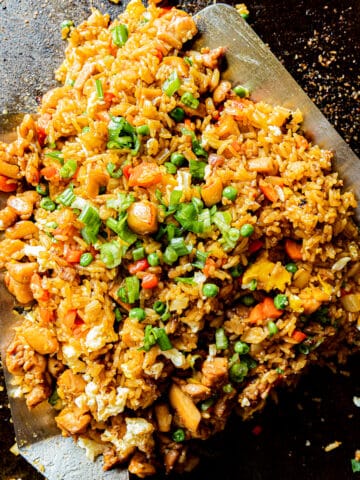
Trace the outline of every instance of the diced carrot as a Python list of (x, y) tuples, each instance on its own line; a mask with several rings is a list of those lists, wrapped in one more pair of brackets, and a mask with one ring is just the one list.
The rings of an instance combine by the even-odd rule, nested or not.
[(161, 182), (162, 176), (161, 172), (158, 166), (154, 163), (147, 162), (143, 162), (130, 170), (130, 174), (129, 181), (129, 186), (135, 186), (148, 187), (157, 183)]
[(297, 343), (301, 343), (303, 341), (307, 338), (307, 335), (304, 333), (298, 330), (295, 330), (292, 335), (292, 337)]
[(45, 129), (42, 127), (38, 125), (37, 125), (36, 129), (37, 137), (39, 143), (42, 148), (44, 146), (47, 135)]
[(113, 93), (109, 92), (105, 92), (104, 95), (104, 101), (109, 108), (111, 104), (115, 97), (115, 95)]
[(45, 324), (47, 324), (53, 321), (54, 319), (54, 311), (49, 309), (50, 308), (40, 306), (39, 309), (39, 314), (41, 321)]
[(301, 135), (296, 135), (295, 138), (295, 142), (298, 149), (302, 148), (305, 150), (308, 148), (309, 144), (306, 138)]
[(302, 255), (301, 248), (302, 248), (301, 244), (289, 239), (288, 238), (285, 242), (285, 249), (288, 256), (293, 260), (302, 260)]
[(34, 298), (40, 302), (44, 302), (48, 301), (50, 297), (50, 293), (42, 287), (42, 280), (41, 276), (37, 273), (35, 272), (31, 277), (30, 284), (30, 288), (34, 296)]
[(191, 122), (192, 121), (188, 118), (187, 117), (184, 121), (185, 127), (189, 130), (193, 130)]
[(81, 256), (83, 252), (81, 250), (75, 249), (68, 249), (65, 254), (65, 258), (68, 263), (78, 263), (80, 260)]
[(248, 251), (250, 254), (254, 253), (259, 250), (264, 246), (264, 242), (258, 239), (254, 240), (249, 243)]
[(249, 323), (259, 323), (267, 319), (276, 319), (280, 317), (283, 313), (283, 311), (276, 308), (273, 299), (270, 297), (266, 297), (263, 301), (255, 306), (251, 311), (249, 317)]
[(137, 273), (138, 272), (146, 270), (149, 266), (147, 259), (143, 259), (139, 260), (134, 263), (130, 264), (128, 269), (130, 274), (133, 275)]
[(122, 171), (124, 175), (128, 180), (131, 174), (132, 168), (133, 167), (129, 164), (125, 165), (124, 164), (124, 168), (123, 166)]
[(206, 277), (209, 277), (212, 269), (213, 270), (216, 266), (216, 264), (215, 262), (212, 258), (208, 257), (205, 262), (205, 265), (202, 271)]
[(0, 175), (0, 191), (5, 192), (12, 192), (16, 190), (17, 188), (17, 184), (16, 180), (12, 179), (9, 178), (3, 175)]
[(40, 170), (40, 174), (48, 180), (52, 178), (58, 173), (58, 169), (56, 167), (52, 166), (49, 166), (45, 167)]
[(263, 181), (260, 181), (259, 186), (260, 189), (266, 198), (272, 202), (274, 202), (278, 200), (278, 195), (273, 185), (270, 184)]
[(67, 311), (63, 318), (63, 324), (69, 328), (73, 328), (77, 315), (77, 310), (75, 309), (71, 309)]
[(242, 148), (241, 144), (237, 141), (233, 141), (231, 144), (231, 145), (236, 152), (240, 152), (242, 149)]
[(154, 288), (158, 285), (159, 281), (158, 277), (154, 274), (150, 273), (148, 274), (147, 274), (143, 277), (141, 285), (143, 289), (150, 289)]

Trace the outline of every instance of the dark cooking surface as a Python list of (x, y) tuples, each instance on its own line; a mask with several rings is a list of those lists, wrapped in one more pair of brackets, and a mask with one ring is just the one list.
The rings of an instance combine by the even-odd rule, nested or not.
[[(353, 396), (360, 396), (360, 367), (358, 355), (343, 370), (351, 376), (333, 375), (327, 370), (314, 370), (302, 380), (294, 393), (280, 392), (279, 406), (270, 402), (265, 412), (252, 421), (242, 425), (236, 420), (230, 425), (229, 432), (205, 446), (206, 458), (201, 469), (189, 476), (189, 480), (215, 479), (230, 480), (236, 479), (249, 480), (351, 480), (358, 475), (351, 472), (350, 461), (360, 444), (360, 416), (353, 402)], [(360, 4), (359, 0), (248, 0), (246, 4), (251, 12), (249, 22), (328, 118), (356, 153), (360, 155), (359, 133), (360, 121), (359, 105), (360, 89), (358, 60), (360, 56)], [(0, 111), (23, 111), (36, 106), (36, 98), (52, 84), (50, 79), (42, 82), (42, 68), (50, 71), (60, 63), (63, 47), (58, 26), (62, 20), (70, 18), (77, 22), (88, 15), (90, 1), (50, 0), (0, 0)], [(20, 458), (8, 452), (15, 441), (4, 391), (0, 392), (0, 480), (26, 479), (37, 480), (44, 479)], [(193, 13), (212, 3), (212, 0), (192, 2), (183, 0), (179, 4)], [(106, 0), (94, 0), (92, 5), (113, 13), (121, 10), (126, 2), (117, 7)], [(330, 452), (324, 452), (324, 447), (335, 441), (342, 442), (341, 446)], [(0, 391), (4, 378), (0, 377)], [(239, 2), (222, 2), (234, 5)]]

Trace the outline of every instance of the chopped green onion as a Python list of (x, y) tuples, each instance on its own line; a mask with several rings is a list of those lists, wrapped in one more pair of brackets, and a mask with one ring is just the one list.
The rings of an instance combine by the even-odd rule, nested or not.
[(168, 79), (163, 83), (162, 89), (165, 94), (170, 97), (181, 87), (181, 82), (179, 77), (177, 71), (173, 71), (170, 75)]
[(138, 247), (133, 250), (132, 253), (133, 258), (135, 261), (143, 259), (145, 256), (145, 251), (144, 247)]
[(183, 121), (185, 117), (185, 113), (183, 109), (180, 107), (176, 107), (171, 111), (169, 112), (169, 116), (178, 123), (179, 123)]
[(207, 283), (203, 285), (202, 292), (204, 296), (208, 298), (215, 297), (219, 292), (219, 287), (215, 284), (211, 283)]
[(230, 269), (230, 275), (234, 278), (238, 278), (242, 275), (243, 271), (243, 268), (239, 265), (236, 266)]
[(175, 251), (178, 256), (182, 256), (186, 255), (190, 253), (189, 248), (191, 252), (192, 247), (186, 245), (184, 238), (180, 237), (172, 238), (170, 242), (170, 247), (172, 247)]
[(214, 398), (210, 398), (208, 399), (203, 401), (200, 405), (201, 412), (202, 411), (207, 411), (214, 403)]
[(55, 222), (47, 222), (45, 225), (46, 228), (51, 229), (56, 229), (58, 226), (59, 225)]
[(160, 262), (160, 260), (158, 254), (154, 252), (155, 253), (150, 253), (147, 258), (148, 262), (150, 266), (158, 266)]
[(225, 385), (224, 384), (223, 389), (222, 387), (224, 393), (228, 393), (228, 394), (232, 392), (233, 390), (233, 388), (231, 384), (230, 383)]
[(284, 370), (282, 368), (278, 367), (277, 369), (276, 367), (276, 372), (280, 375), (284, 374)]
[(222, 196), (228, 199), (229, 200), (234, 201), (236, 198), (238, 194), (238, 190), (234, 187), (232, 186), (228, 186), (223, 189)]
[(86, 225), (91, 227), (97, 225), (99, 225), (101, 221), (100, 218), (98, 210), (89, 203), (87, 202), (81, 212), (78, 218), (78, 219)]
[(169, 246), (168, 245), (163, 255), (163, 261), (169, 265), (171, 265), (178, 260), (178, 255), (176, 251), (173, 247)]
[(156, 341), (160, 348), (160, 350), (164, 351), (172, 349), (173, 347), (168, 337), (164, 328), (153, 327), (152, 332), (156, 339)]
[(298, 348), (299, 352), (305, 355), (308, 355), (310, 352), (311, 351), (310, 346), (304, 343), (302, 343), (298, 345)]
[(61, 29), (65, 28), (69, 28), (73, 26), (74, 26), (74, 22), (71, 20), (64, 20), (61, 24)]
[(125, 212), (129, 207), (135, 200), (135, 198), (132, 194), (118, 193), (116, 199), (111, 199), (106, 202), (106, 206), (115, 210), (119, 212), (120, 213)]
[(103, 90), (102, 83), (100, 79), (96, 79), (95, 82), (97, 97), (101, 100), (105, 99), (104, 98), (104, 95)]
[(100, 248), (100, 258), (107, 268), (114, 268), (121, 264), (122, 259), (123, 250), (117, 241), (112, 241), (107, 243), (102, 244)]
[(64, 164), (59, 171), (59, 173), (60, 177), (65, 178), (71, 178), (75, 173), (77, 169), (77, 164), (76, 160), (71, 159), (64, 163)]
[(55, 387), (51, 394), (49, 398), (48, 397), (48, 402), (51, 406), (55, 406), (60, 399), (58, 392), (56, 388)]
[(123, 47), (127, 41), (128, 39), (128, 29), (126, 25), (124, 24), (119, 24), (121, 25), (116, 25), (112, 30), (112, 40), (115, 45), (119, 47)]
[(91, 226), (87, 226), (87, 225), (83, 228), (81, 230), (81, 235), (85, 242), (89, 245), (96, 243), (98, 239), (97, 235), (98, 235), (100, 224), (96, 224), (98, 225)]
[(193, 109), (197, 109), (199, 107), (200, 101), (196, 98), (194, 97), (192, 93), (188, 92), (185, 92), (181, 97), (181, 102), (185, 105)]
[(146, 325), (144, 333), (144, 339), (143, 350), (148, 351), (149, 351), (152, 346), (156, 344), (156, 339), (153, 333), (153, 327), (150, 325)]
[(53, 211), (56, 209), (56, 205), (54, 201), (49, 197), (44, 197), (40, 202), (40, 207), (48, 211)]
[(196, 160), (190, 160), (189, 163), (189, 170), (192, 177), (193, 178), (199, 180), (203, 180), (205, 176), (205, 168), (207, 165), (205, 162)]
[(81, 132), (81, 133), (85, 134), (83, 133), (88, 133), (90, 131), (90, 127), (89, 126), (85, 126), (85, 128), (84, 126)]
[(136, 132), (141, 135), (148, 136), (150, 134), (150, 130), (149, 126), (145, 124), (146, 125), (143, 125), (136, 127)]
[(109, 174), (111, 178), (116, 178), (116, 179), (120, 178), (123, 174), (121, 167), (116, 170), (116, 166), (114, 163), (110, 162), (106, 165), (106, 169)]
[(278, 329), (276, 325), (273, 321), (269, 321), (267, 324), (267, 326), (269, 333), (270, 338), (278, 332)]
[(160, 315), (164, 314), (167, 308), (165, 303), (159, 300), (160, 301), (156, 301), (153, 306), (153, 310), (159, 315)]
[(166, 311), (165, 313), (161, 315), (160, 319), (164, 322), (166, 322), (171, 316), (170, 312)]
[(130, 276), (132, 277), (126, 277), (125, 281), (125, 285), (129, 302), (130, 303), (135, 303), (138, 299), (139, 301), (140, 289), (140, 283), (138, 277), (134, 276)]
[(352, 471), (353, 473), (360, 472), (360, 460), (358, 460), (355, 458), (353, 459), (351, 459), (351, 463)]
[(241, 302), (246, 306), (250, 306), (254, 305), (255, 301), (255, 298), (251, 295), (243, 295), (245, 296), (241, 297)]
[(256, 279), (252, 279), (250, 282), (249, 286), (249, 290), (251, 291), (255, 291), (257, 288), (257, 283)]
[(200, 198), (194, 197), (191, 200), (191, 202), (194, 206), (196, 210), (197, 213), (199, 214), (204, 207), (204, 203), (203, 202)]
[(238, 363), (234, 363), (231, 367), (229, 371), (230, 380), (235, 383), (241, 383), (244, 379), (248, 373), (248, 367), (245, 362), (240, 362)]
[(182, 153), (178, 152), (174, 152), (171, 154), (170, 161), (173, 164), (177, 167), (179, 167), (183, 166), (186, 161), (186, 159), (184, 155)]
[(223, 328), (217, 328), (215, 334), (215, 338), (216, 348), (219, 350), (226, 350), (228, 347), (228, 343), (229, 345), (228, 339)]
[(242, 341), (236, 341), (234, 345), (234, 351), (240, 355), (244, 355), (248, 353), (249, 353), (250, 349), (249, 345), (246, 343)]
[(200, 269), (203, 269), (205, 266), (206, 261), (209, 254), (208, 252), (204, 252), (199, 250), (197, 250), (195, 256), (195, 262), (192, 263), (193, 266)]
[(36, 192), (42, 196), (44, 196), (48, 195), (49, 191), (48, 186), (47, 184), (38, 184), (36, 187)]
[(183, 194), (182, 190), (175, 190), (175, 189), (171, 192), (170, 197), (169, 206), (177, 206), (179, 203), (181, 199)]
[(239, 85), (238, 85), (233, 88), (234, 93), (241, 98), (244, 98), (249, 96), (249, 91), (246, 87)]
[(193, 277), (175, 277), (175, 281), (178, 282), (193, 285), (195, 285), (195, 282)]
[(112, 117), (110, 122), (108, 126), (108, 139), (107, 148), (112, 149), (118, 149), (129, 148), (132, 155), (136, 155), (140, 148), (141, 144), (135, 129), (124, 117), (118, 116), (120, 117)]
[(185, 433), (183, 429), (180, 428), (176, 430), (172, 433), (172, 438), (175, 442), (179, 443), (184, 441), (186, 437), (185, 438)]
[(187, 56), (186, 56), (184, 57), (183, 58), (183, 59), (185, 62), (186, 63), (190, 66), (194, 65), (193, 64), (193, 62), (191, 58)]
[(285, 264), (285, 268), (288, 272), (292, 273), (296, 273), (298, 269), (297, 265), (294, 263), (291, 262), (286, 265)]
[(64, 162), (64, 160), (63, 155), (61, 151), (51, 151), (53, 152), (49, 152), (45, 153), (45, 157), (51, 158), (57, 161), (62, 165)]
[(289, 302), (287, 296), (283, 294), (279, 294), (275, 296), (274, 301), (274, 305), (277, 309), (281, 310), (285, 309)]
[(177, 168), (173, 163), (169, 162), (165, 162), (164, 165), (166, 169), (166, 172), (170, 174), (176, 174), (177, 170)]
[(129, 312), (129, 318), (139, 320), (137, 321), (141, 322), (146, 318), (146, 314), (144, 309), (142, 308), (131, 308)]
[(116, 322), (120, 322), (122, 319), (122, 315), (119, 308), (117, 307), (116, 307), (114, 312), (115, 314), (115, 320)]
[(241, 226), (240, 231), (240, 235), (243, 237), (247, 237), (251, 236), (254, 232), (254, 228), (253, 225), (249, 224), (245, 224)]

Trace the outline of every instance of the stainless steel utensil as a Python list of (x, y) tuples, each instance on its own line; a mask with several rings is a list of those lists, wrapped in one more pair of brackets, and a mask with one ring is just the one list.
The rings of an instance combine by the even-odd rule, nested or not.
[[(291, 109), (300, 108), (305, 117), (304, 130), (319, 146), (335, 151), (335, 166), (344, 180), (346, 187), (354, 190), (360, 199), (360, 165), (359, 160), (322, 114), (261, 40), (232, 7), (224, 4), (218, 4), (206, 8), (195, 16), (201, 34), (194, 43), (195, 48), (226, 46), (228, 67), (224, 75), (229, 80), (248, 86), (254, 100), (262, 100), (274, 104), (282, 105)], [(23, 400), (13, 398), (14, 390), (8, 375), (6, 377), (17, 440), (21, 454), (50, 480), (76, 480), (83, 477), (89, 480), (108, 479), (128, 479), (127, 471), (119, 469), (103, 473), (100, 459), (94, 463), (85, 457), (84, 451), (74, 445), (71, 439), (61, 437), (55, 427), (51, 410), (47, 405), (41, 405), (29, 414)], [(12, 312), (13, 300), (1, 283), (0, 294), (3, 300), (0, 310), (3, 334), (0, 340), (2, 355), (8, 343), (16, 317)], [(356, 212), (358, 221), (360, 218), (360, 208)]]

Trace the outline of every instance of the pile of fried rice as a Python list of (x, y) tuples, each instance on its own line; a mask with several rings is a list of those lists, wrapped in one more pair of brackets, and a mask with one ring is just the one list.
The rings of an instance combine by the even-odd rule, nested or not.
[(191, 445), (223, 429), (234, 408), (245, 419), (261, 408), (276, 385), (293, 383), (308, 365), (334, 356), (341, 360), (359, 345), (360, 278), (359, 237), (353, 218), (354, 194), (342, 191), (342, 182), (332, 168), (332, 154), (310, 143), (301, 133), (302, 113), (252, 100), (246, 87), (221, 80), (220, 63), (226, 48), (197, 51), (182, 46), (198, 32), (194, 21), (187, 13), (133, 0), (115, 21), (97, 11), (76, 28), (70, 21), (63, 24), (63, 35), (68, 37), (65, 60), (55, 74), (62, 85), (43, 95), (36, 119), (26, 115), (12, 144), (0, 144), (0, 188), (10, 193), (5, 208), (0, 211), (0, 228), (5, 232), (0, 245), (0, 262), (5, 271), (5, 283), (21, 307), (23, 318), (7, 351), (6, 364), (30, 409), (47, 400), (57, 410), (56, 422), (63, 435), (72, 437), (92, 460), (102, 454), (105, 470), (121, 464), (141, 478), (159, 471), (188, 471), (198, 463)]

